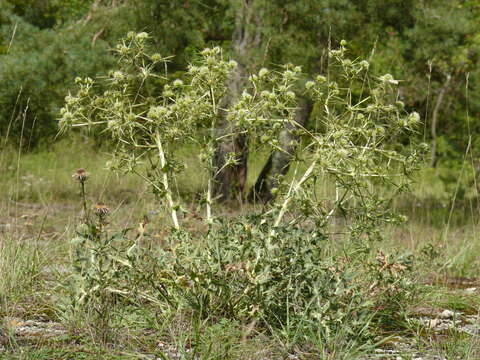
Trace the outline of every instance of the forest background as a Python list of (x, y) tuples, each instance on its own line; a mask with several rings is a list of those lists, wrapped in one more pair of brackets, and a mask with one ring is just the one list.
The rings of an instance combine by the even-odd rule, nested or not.
[(261, 67), (289, 63), (301, 66), (306, 78), (326, 70), (328, 48), (337, 46), (340, 40), (348, 39), (350, 56), (368, 58), (375, 74), (389, 73), (401, 81), (398, 96), (408, 111), (418, 111), (425, 122), (423, 131), (419, 135), (432, 146), (424, 174), (429, 177), (428, 191), (422, 195), (447, 206), (455, 191), (457, 200), (476, 197), (475, 177), (480, 169), (479, 153), (480, 107), (478, 71), (480, 36), (480, 5), (478, 1), (302, 1), (212, 1), (162, 1), (144, 0), (138, 1), (12, 0), (0, 2), (0, 79), (0, 128), (3, 146), (21, 146), (23, 150), (34, 151), (47, 150), (58, 131), (59, 111), (69, 90), (73, 89), (75, 77), (104, 75), (114, 63), (111, 48), (129, 31), (144, 31), (150, 34), (153, 48), (165, 56), (170, 56), (169, 73), (172, 79), (180, 77), (199, 50), (209, 46), (221, 46), (230, 57), (238, 61), (246, 74), (258, 71)]

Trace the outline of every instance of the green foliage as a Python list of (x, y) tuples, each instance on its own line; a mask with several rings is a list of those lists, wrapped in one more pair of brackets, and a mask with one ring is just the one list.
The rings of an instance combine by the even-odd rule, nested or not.
[(145, 31), (152, 35), (152, 41), (158, 51), (164, 54), (176, 54), (171, 67), (171, 71), (183, 71), (188, 63), (188, 57), (197, 49), (203, 48), (213, 39), (230, 40), (228, 35), (231, 30), (231, 17), (225, 15), (228, 5), (222, 1), (214, 0), (186, 2), (182, 0), (176, 0), (165, 2), (150, 0), (134, 1), (127, 5), (127, 11), (133, 15), (129, 25), (129, 30)]
[(3, 39), (13, 38), (8, 54), (1, 55), (0, 70), (0, 76), (3, 85), (0, 90), (0, 130), (10, 141), (27, 147), (32, 147), (53, 137), (57, 132), (57, 124), (55, 120), (68, 88), (72, 86), (73, 82), (72, 75), (82, 76), (86, 74), (95, 74), (112, 62), (104, 45), (99, 44), (92, 49), (91, 42), (81, 30), (64, 29), (62, 33), (47, 29), (40, 30), (18, 18), (10, 17), (10, 22), (2, 26), (1, 30)]
[[(452, 1), (444, 3), (436, 2), (414, 2), (408, 13), (415, 19), (413, 23), (403, 28), (392, 31), (380, 42), (372, 59), (372, 64), (378, 68), (392, 69), (394, 75), (406, 80), (402, 87), (401, 97), (407, 107), (422, 108), (422, 113), (427, 114), (426, 130), (433, 119), (433, 115), (442, 87), (446, 86), (446, 97), (438, 106), (439, 111), (436, 128), (439, 143), (437, 153), (440, 162), (445, 160), (445, 166), (452, 166), (451, 159), (458, 164), (462, 163), (465, 152), (470, 151), (474, 158), (478, 157), (476, 141), (471, 136), (479, 131), (477, 123), (470, 114), (477, 113), (479, 103), (475, 93), (477, 84), (472, 75), (478, 67), (478, 15), (478, 5), (473, 2)], [(469, 139), (473, 140), (469, 146)]]
[(94, 337), (98, 337), (105, 343), (112, 340), (112, 329), (116, 326), (115, 318), (122, 310), (121, 306), (129, 303), (160, 298), (170, 303), (162, 284), (157, 282), (159, 278), (151, 279), (158, 274), (155, 262), (149, 257), (142, 256), (144, 249), (139, 248), (143, 239), (143, 230), (135, 238), (130, 240), (126, 235), (132, 230), (127, 228), (117, 233), (112, 234), (108, 227), (108, 217), (110, 210), (104, 203), (88, 204), (85, 184), (90, 176), (84, 169), (78, 169), (73, 176), (79, 182), (83, 211), (83, 220), (75, 230), (76, 235), (71, 242), (73, 251), (72, 258), (72, 273), (64, 284), (70, 301), (63, 305), (63, 310), (70, 321), (80, 321), (81, 325), (91, 328), (94, 332)]
[[(73, 274), (70, 280), (71, 306), (69, 310), (75, 313), (83, 313), (87, 324), (90, 318), (96, 331), (96, 335), (105, 342), (109, 339), (113, 316), (118, 297), (122, 295), (122, 285), (128, 272), (124, 269), (131, 266), (128, 261), (135, 246), (131, 245), (127, 250), (117, 249), (117, 244), (124, 247), (126, 243), (125, 233), (110, 236), (102, 232), (102, 224), (84, 224), (77, 232), (77, 237), (73, 239), (72, 243), (75, 247)], [(126, 254), (125, 258), (118, 257), (117, 253)]]
[(13, 13), (18, 16), (23, 18), (28, 23), (42, 29), (45, 28), (51, 28), (55, 25), (54, 6), (52, 1), (46, 0), (7, 0), (6, 2), (10, 7)]
[(28, 23), (40, 29), (53, 28), (66, 21), (75, 20), (87, 12), (94, 1), (92, 0), (5, 0), (2, 6), (7, 7), (16, 15)]
[(202, 239), (193, 239), (188, 236), (171, 235), (170, 250), (163, 253), (164, 268), (170, 270), (175, 281), (174, 294), (179, 298), (178, 302), (202, 316), (233, 318), (244, 322), (257, 321), (264, 327), (272, 329), (290, 328), (302, 332), (320, 328), (328, 336), (342, 330), (354, 337), (372, 318), (372, 311), (381, 307), (383, 312), (394, 313), (412, 286), (406, 275), (407, 267), (401, 263), (383, 261), (375, 262), (359, 257), (355, 247), (348, 246), (340, 251), (321, 233), (297, 226), (283, 226), (277, 229), (276, 237), (272, 239), (270, 235), (271, 227), (260, 214), (241, 219), (220, 221), (210, 233)]

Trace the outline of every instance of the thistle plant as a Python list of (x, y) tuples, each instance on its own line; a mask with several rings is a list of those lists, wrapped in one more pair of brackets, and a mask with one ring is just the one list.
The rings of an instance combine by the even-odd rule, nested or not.
[[(61, 109), (60, 130), (64, 131), (73, 127), (88, 127), (101, 126), (102, 131), (109, 133), (116, 144), (109, 167), (114, 170), (134, 173), (143, 178), (152, 188), (154, 193), (161, 199), (165, 199), (171, 214), (174, 227), (178, 228), (179, 224), (176, 212), (178, 207), (174, 202), (169, 180), (177, 170), (170, 154), (163, 144), (176, 141), (183, 136), (185, 130), (181, 123), (171, 121), (168, 106), (172, 92), (168, 86), (164, 87), (162, 94), (156, 94), (156, 85), (165, 83), (166, 79), (164, 74), (159, 74), (157, 69), (165, 67), (169, 58), (156, 54), (148, 54), (146, 42), (149, 34), (143, 33), (129, 33), (126, 39), (115, 48), (118, 58), (118, 69), (110, 72), (107, 77), (95, 81), (89, 78), (76, 79), (79, 89), (76, 94), (67, 96), (65, 106)], [(141, 167), (144, 163), (148, 163), (148, 171)]]
[[(328, 72), (300, 86), (301, 67), (289, 65), (274, 71), (264, 68), (250, 77), (240, 99), (229, 108), (224, 109), (219, 104), (226, 91), (226, 80), (237, 63), (224, 59), (219, 48), (205, 49), (187, 70), (182, 79), (171, 81), (166, 76), (167, 57), (147, 53), (147, 33), (131, 34), (116, 49), (118, 56), (118, 68), (99, 80), (78, 79), (79, 89), (75, 96), (68, 95), (62, 112), (61, 128), (101, 126), (117, 142), (110, 168), (139, 174), (151, 187), (154, 193), (166, 201), (175, 229), (180, 226), (177, 216), (179, 207), (170, 185), (172, 179), (182, 168), (175, 159), (174, 143), (195, 142), (200, 150), (201, 163), (209, 176), (206, 194), (206, 220), (212, 223), (212, 181), (221, 169), (214, 169), (213, 158), (219, 139), (216, 130), (218, 117), (226, 111), (231, 131), (221, 137), (246, 134), (251, 142), (268, 146), (273, 150), (285, 152), (281, 137), (288, 133), (290, 139), (303, 138), (303, 148), (290, 146), (294, 151), (288, 154), (291, 158), (301, 156), (301, 161), (295, 161), (292, 181), (278, 178), (274, 205), (263, 215), (272, 225), (272, 237), (290, 208), (296, 208), (293, 222), (312, 221), (319, 228), (325, 228), (336, 215), (346, 218), (351, 239), (376, 237), (378, 222), (402, 220), (388, 211), (389, 200), (409, 185), (409, 176), (416, 168), (425, 147), (415, 143), (413, 135), (420, 121), (417, 113), (406, 113), (396, 91), (399, 81), (388, 74), (379, 77), (370, 74), (368, 61), (347, 58), (346, 42), (342, 41), (340, 48), (329, 51), (330, 63)], [(308, 128), (294, 121), (299, 99), (297, 93), (310, 97), (316, 104), (316, 126)], [(321, 179), (334, 182), (335, 198), (319, 198), (317, 182)], [(392, 189), (390, 198), (382, 198), (378, 190), (379, 183)]]
[[(189, 67), (184, 80), (167, 81), (166, 72), (159, 74), (158, 69), (166, 69), (168, 58), (157, 54), (149, 55), (146, 47), (147, 33), (138, 34), (130, 33), (127, 37), (116, 49), (118, 57), (118, 69), (109, 73), (108, 77), (95, 80), (89, 79), (77, 79), (79, 90), (75, 96), (67, 95), (65, 107), (61, 111), (60, 127), (62, 132), (69, 128), (101, 126), (104, 131), (109, 133), (117, 144), (109, 165), (111, 169), (135, 173), (151, 185), (154, 193), (166, 201), (171, 214), (173, 225), (177, 230), (180, 226), (177, 215), (179, 205), (175, 203), (170, 184), (172, 179), (181, 169), (176, 160), (171, 145), (184, 139), (200, 143), (202, 164), (209, 174), (213, 174), (213, 156), (216, 143), (215, 133), (216, 123), (220, 109), (218, 104), (225, 91), (225, 84), (229, 73), (237, 64), (233, 61), (228, 62), (223, 60), (220, 48), (206, 49), (200, 53), (200, 59)], [(212, 183), (211, 176), (208, 181), (207, 198), (207, 221), (211, 221)], [(141, 165), (147, 163), (147, 171)], [(155, 90), (154, 85), (162, 91)]]
[[(319, 75), (313, 80), (305, 83), (304, 92), (315, 101), (317, 110), (315, 129), (308, 129), (292, 120), (291, 114), (287, 113), (283, 121), (288, 123), (287, 130), (304, 139), (307, 145), (302, 149), (304, 160), (295, 164), (293, 181), (284, 182), (272, 212), (276, 214), (273, 227), (278, 227), (293, 202), (297, 203), (296, 209), (301, 211), (294, 221), (310, 218), (318, 228), (325, 227), (334, 216), (340, 215), (346, 219), (352, 239), (378, 237), (378, 223), (403, 220), (389, 211), (389, 203), (398, 193), (407, 189), (410, 182), (410, 175), (418, 166), (426, 149), (426, 145), (416, 143), (414, 134), (420, 121), (418, 113), (407, 113), (402, 102), (397, 100), (399, 81), (388, 74), (378, 77), (370, 74), (368, 61), (362, 60), (351, 60), (346, 57), (346, 42), (342, 41), (340, 49), (329, 52), (331, 62), (327, 76)], [(335, 184), (335, 199), (319, 198), (316, 184), (319, 179), (327, 179)], [(380, 183), (392, 189), (388, 198), (382, 198), (379, 191)]]
[[(93, 328), (95, 335), (99, 336), (102, 342), (107, 342), (111, 338), (117, 306), (124, 299), (130, 301), (140, 298), (152, 298), (144, 291), (137, 289), (139, 274), (132, 269), (142, 268), (136, 264), (139, 260), (139, 243), (145, 234), (143, 232), (133, 241), (126, 236), (130, 229), (124, 229), (118, 232), (111, 233), (108, 227), (108, 217), (111, 211), (104, 203), (98, 202), (94, 206), (89, 206), (87, 201), (84, 183), (88, 176), (84, 169), (78, 169), (73, 176), (79, 183), (81, 191), (81, 200), (85, 215), (82, 222), (77, 226), (72, 243), (72, 274), (67, 280), (67, 290), (70, 296), (70, 301), (66, 308), (66, 314), (74, 319), (80, 319), (84, 324)], [(140, 274), (140, 278), (144, 279), (144, 274)], [(92, 207), (92, 211), (87, 210)]]
[(199, 158), (208, 175), (206, 198), (206, 219), (208, 223), (212, 223), (212, 203), (213, 179), (218, 169), (214, 168), (213, 160), (218, 141), (216, 129), (219, 116), (222, 109), (219, 103), (225, 94), (227, 79), (232, 70), (237, 66), (236, 62), (224, 60), (221, 49), (217, 47), (204, 49), (199, 55), (199, 59), (188, 67), (183, 80), (177, 79), (172, 82), (171, 104), (169, 111), (173, 117), (170, 121), (180, 122), (186, 125), (187, 130), (186, 134), (189, 141), (195, 143), (200, 150)]
[(93, 211), (98, 219), (92, 219), (89, 215), (85, 189), (85, 182), (88, 176), (84, 169), (79, 169), (71, 176), (80, 183), (82, 205), (84, 213), (83, 222), (76, 228), (76, 235), (72, 241), (73, 247), (73, 275), (69, 278), (70, 284), (69, 290), (71, 299), (69, 311), (73, 314), (80, 313), (88, 318), (94, 317), (95, 331), (101, 338), (103, 342), (108, 340), (115, 295), (109, 290), (116, 279), (117, 270), (109, 257), (113, 254), (110, 241), (105, 230), (106, 220), (109, 210), (103, 203), (96, 204)]
[[(398, 313), (398, 303), (394, 299), (406, 299), (412, 296), (407, 262), (391, 257), (388, 263), (393, 272), (387, 274), (385, 266), (376, 266), (387, 257), (382, 253), (372, 258), (368, 240), (378, 239), (381, 222), (397, 222), (404, 220), (389, 210), (389, 200), (409, 187), (409, 175), (417, 168), (426, 147), (415, 142), (414, 135), (419, 122), (419, 114), (406, 112), (402, 103), (397, 100), (397, 81), (390, 75), (376, 76), (370, 74), (368, 62), (360, 60), (348, 60), (346, 43), (342, 42), (340, 49), (330, 51), (330, 72), (305, 83), (302, 90), (298, 83), (301, 76), (301, 68), (290, 66), (274, 71), (264, 69), (249, 78), (249, 84), (236, 104), (228, 112), (228, 119), (241, 131), (248, 132), (251, 140), (277, 151), (285, 151), (279, 139), (285, 131), (304, 140), (297, 145), (298, 160), (294, 164), (292, 177), (279, 178), (275, 201), (267, 211), (255, 216), (219, 221), (200, 249), (193, 244), (190, 236), (172, 239), (175, 249), (175, 257), (165, 264), (185, 284), (174, 290), (187, 306), (200, 312), (249, 321), (253, 320), (268, 327), (322, 329), (327, 336), (350, 318), (356, 319), (344, 328), (353, 337), (373, 319), (372, 311), (377, 305), (390, 314)], [(294, 92), (302, 91), (316, 102), (318, 111), (315, 126), (305, 127), (295, 121), (298, 96)], [(344, 218), (346, 226), (342, 256), (331, 256), (333, 239), (327, 227), (340, 217)], [(334, 198), (319, 195), (318, 180), (334, 182)], [(382, 196), (380, 188), (390, 187), (390, 198)], [(289, 222), (284, 221), (290, 211)]]
[[(302, 68), (288, 64), (274, 70), (262, 69), (248, 78), (243, 93), (230, 108), (223, 108), (220, 101), (226, 92), (226, 82), (237, 63), (225, 60), (219, 48), (204, 49), (179, 80), (168, 79), (166, 69), (168, 58), (147, 52), (147, 34), (131, 33), (117, 48), (118, 68), (103, 79), (78, 79), (79, 89), (76, 95), (67, 97), (61, 120), (61, 129), (98, 126), (116, 142), (111, 168), (139, 175), (167, 205), (175, 231), (164, 241), (170, 246), (142, 253), (138, 241), (144, 241), (146, 222), (141, 224), (137, 241), (128, 241), (125, 230), (114, 236), (108, 235), (106, 220), (108, 212), (103, 204), (97, 204), (95, 225), (79, 232), (76, 239), (86, 256), (79, 256), (78, 272), (83, 291), (78, 299), (104, 305), (112, 294), (124, 297), (133, 296), (176, 309), (185, 306), (199, 316), (228, 317), (278, 329), (289, 327), (320, 329), (326, 334), (337, 329), (345, 320), (355, 318), (347, 332), (353, 337), (371, 321), (376, 302), (370, 298), (372, 294), (382, 295), (382, 308), (389, 308), (389, 297), (408, 295), (409, 282), (399, 281), (407, 277), (408, 263), (382, 253), (373, 261), (370, 240), (379, 239), (380, 223), (405, 220), (390, 211), (390, 200), (410, 185), (409, 176), (417, 167), (426, 148), (415, 141), (415, 130), (420, 122), (418, 113), (407, 113), (398, 97), (398, 81), (388, 74), (379, 77), (370, 73), (368, 61), (348, 59), (346, 42), (342, 41), (340, 48), (330, 51), (328, 72), (302, 84)], [(216, 148), (224, 137), (234, 137), (239, 135), (248, 136), (251, 146), (256, 144), (286, 153), (292, 161), (291, 175), (277, 177), (274, 201), (261, 213), (229, 220), (214, 217), (212, 184), (220, 169), (215, 168), (213, 159)], [(201, 163), (209, 177), (205, 196), (206, 214), (209, 230), (205, 237), (181, 229), (177, 216), (180, 200), (174, 196), (170, 184), (182, 168), (175, 156), (175, 148), (193, 142), (200, 150)], [(308, 125), (298, 123), (295, 116), (300, 97), (309, 97), (315, 102), (316, 114)], [(341, 255), (333, 255), (335, 244), (330, 230), (338, 218), (343, 218)], [(333, 183), (333, 196), (322, 195), (319, 183)], [(228, 131), (218, 135), (217, 124), (220, 116), (228, 121)], [(83, 195), (85, 178), (77, 173)], [(233, 154), (225, 166), (236, 161)], [(371, 279), (373, 288), (367, 286)]]
[(296, 86), (301, 74), (301, 67), (291, 65), (287, 65), (277, 71), (271, 71), (265, 68), (260, 69), (259, 73), (250, 76), (246, 88), (243, 92), (238, 102), (228, 112), (228, 119), (233, 122), (239, 130), (247, 132), (250, 136), (250, 142), (269, 146), (275, 150), (284, 151), (279, 145), (279, 138), (281, 131), (294, 122), (295, 112), (297, 109), (297, 96), (295, 93)]

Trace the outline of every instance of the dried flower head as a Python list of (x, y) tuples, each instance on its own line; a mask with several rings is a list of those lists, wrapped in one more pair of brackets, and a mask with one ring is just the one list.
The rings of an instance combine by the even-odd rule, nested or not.
[(88, 179), (89, 175), (89, 173), (87, 173), (85, 169), (81, 168), (78, 168), (72, 176), (75, 180), (77, 180), (82, 183), (86, 181)]
[(102, 217), (102, 218), (106, 216), (110, 213), (110, 209), (103, 203), (102, 202), (98, 202), (95, 206), (95, 212), (97, 216)]

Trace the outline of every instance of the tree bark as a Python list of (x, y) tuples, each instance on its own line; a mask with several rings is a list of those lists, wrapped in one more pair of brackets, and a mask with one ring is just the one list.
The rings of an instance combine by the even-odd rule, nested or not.
[(433, 111), (432, 115), (431, 134), (432, 138), (431, 159), (430, 163), (431, 167), (436, 167), (437, 159), (437, 132), (438, 118), (438, 114), (443, 102), (445, 93), (447, 92), (451, 80), (451, 76), (452, 75), (448, 74), (445, 82), (439, 91)]
[[(239, 196), (243, 199), (247, 175), (247, 164), (248, 152), (247, 139), (245, 135), (227, 136), (234, 133), (233, 125), (227, 122), (227, 110), (236, 102), (245, 86), (248, 73), (253, 69), (255, 53), (261, 45), (261, 13), (257, 7), (258, 0), (239, 0), (232, 41), (233, 56), (237, 61), (238, 65), (228, 81), (227, 93), (221, 101), (219, 115), (218, 138), (222, 138), (217, 147), (214, 159), (214, 178), (215, 182), (214, 193), (222, 200), (228, 200)], [(232, 152), (236, 159), (235, 165), (227, 165), (227, 159)]]
[[(273, 199), (272, 189), (278, 186), (278, 177), (286, 175), (288, 173), (291, 162), (294, 157), (297, 146), (297, 140), (292, 133), (293, 125), (288, 123), (283, 131), (281, 132), (279, 140), (282, 151), (274, 151), (269, 157), (261, 172), (248, 196), (249, 201), (254, 201), (268, 202)], [(312, 103), (306, 100), (302, 100), (295, 115), (295, 121), (304, 127), (309, 117), (313, 107)]]

